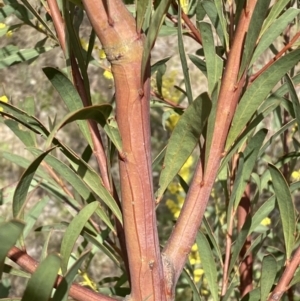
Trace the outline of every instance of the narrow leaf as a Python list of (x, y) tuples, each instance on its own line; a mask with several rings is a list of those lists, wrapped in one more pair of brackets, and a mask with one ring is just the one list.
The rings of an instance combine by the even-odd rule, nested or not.
[(198, 3), (203, 7), (212, 23), (215, 28), (218, 35), (222, 44), (224, 44), (224, 36), (223, 31), (218, 14), (216, 7), (214, 2), (210, 1), (202, 1)]
[(269, 169), (271, 176), (273, 184), (274, 190), (280, 213), (280, 216), (282, 223), (286, 252), (286, 258), (290, 259), (291, 255), (295, 242), (295, 235), (294, 237), (296, 223), (294, 206), (292, 197), (287, 183), (280, 171), (273, 165), (269, 163)]
[(24, 172), (21, 177), (17, 185), (13, 198), (13, 215), (14, 217), (18, 217), (22, 215), (23, 207), (25, 203), (29, 187), (36, 171), (40, 164), (44, 159), (53, 149), (53, 147), (42, 154), (34, 160)]
[(204, 272), (204, 276), (205, 276), (213, 298), (213, 300), (217, 301), (219, 300), (218, 295), (218, 283), (217, 278), (218, 280), (216, 264), (213, 255), (213, 253), (207, 240), (204, 234), (200, 232), (198, 232), (196, 240), (200, 257), (202, 266), (203, 266)]
[(270, 1), (271, 0), (265, 0), (263, 1), (257, 1), (249, 26), (249, 27), (245, 42), (244, 47), (241, 65), (239, 72), (239, 78), (240, 78), (249, 64), (251, 60), (254, 49), (262, 26), (269, 7)]
[(223, 31), (223, 35), (225, 39), (225, 43), (224, 48), (225, 46), (226, 50), (229, 50), (229, 37), (227, 29), (228, 24), (227, 23), (226, 19), (224, 15), (223, 1), (221, 0), (214, 0), (215, 4), (218, 14), (221, 25), (222, 31)]
[(193, 292), (193, 301), (200, 301), (202, 300), (200, 294), (200, 293), (195, 283), (190, 274), (186, 268), (184, 268), (182, 274), (183, 276), (187, 281), (191, 288)]
[(298, 130), (300, 133), (300, 105), (298, 96), (294, 86), (293, 82), (289, 76), (290, 75), (286, 75), (285, 78), (288, 88), (290, 96), (290, 97), (292, 101), (294, 112), (298, 126)]
[[(72, 112), (80, 109), (83, 107), (81, 98), (73, 85), (67, 77), (60, 71), (54, 68), (48, 67), (42, 69), (49, 80), (60, 95), (70, 112)], [(88, 126), (86, 121), (78, 121), (77, 123), (80, 129), (84, 136), (87, 140), (92, 147), (92, 142)]]
[(159, 1), (158, 5), (154, 13), (153, 13), (149, 28), (147, 34), (143, 56), (142, 60), (141, 77), (143, 80), (148, 60), (149, 62), (150, 53), (157, 37), (159, 31), (163, 22), (165, 16), (171, 2), (171, 0), (163, 0)]
[(61, 266), (63, 273), (66, 273), (70, 256), (74, 246), (82, 230), (89, 219), (93, 213), (94, 213), (98, 206), (98, 202), (97, 201), (89, 204), (85, 206), (71, 222), (66, 230), (62, 241), (61, 248), (60, 252), (62, 257), (62, 262)]
[(223, 63), (222, 59), (217, 55), (215, 49), (213, 33), (211, 27), (211, 25), (205, 22), (200, 22), (199, 24), (199, 28), (202, 36), (204, 53), (205, 55), (206, 64), (208, 80), (208, 87), (209, 95), (212, 95), (213, 90), (215, 87), (220, 78), (222, 73)]
[(183, 71), (186, 93), (189, 104), (191, 104), (193, 100), (193, 96), (192, 91), (190, 79), (189, 70), (187, 63), (183, 40), (182, 27), (181, 13), (181, 9), (179, 6), (178, 11), (178, 46), (182, 69)]
[(226, 151), (230, 147), (251, 118), (257, 109), (263, 102), (271, 90), (276, 84), (300, 59), (300, 48), (287, 54), (281, 58), (273, 64), (254, 81), (247, 89), (242, 98), (238, 106), (234, 117), (232, 123), (228, 137), (226, 143)]
[(239, 178), (240, 180), (239, 185), (235, 187), (235, 184), (234, 186), (232, 195), (236, 196), (235, 197), (235, 202), (234, 209), (236, 209), (241, 199), (249, 179), (253, 169), (258, 157), (259, 151), (265, 138), (267, 134), (267, 130), (266, 129), (262, 129), (253, 136), (250, 140), (244, 152), (243, 153), (244, 157), (244, 161), (242, 173), (241, 177)]
[(251, 225), (251, 218), (252, 217), (248, 216), (240, 232), (239, 233), (234, 245), (232, 255), (230, 261), (230, 265), (228, 270), (228, 274), (230, 274), (234, 266), (237, 262), (240, 252), (249, 234), (249, 232)]
[(299, 14), (300, 10), (294, 8), (290, 8), (282, 14), (266, 31), (262, 36), (258, 44), (255, 49), (254, 53), (251, 59), (250, 65), (252, 65), (263, 52), (268, 49), (268, 48), (273, 42), (284, 30), (291, 21)]
[(89, 254), (89, 251), (87, 251), (81, 254), (81, 255), (67, 272), (64, 276), (62, 280), (57, 287), (53, 297), (51, 301), (66, 301), (67, 299), (68, 293), (71, 286), (77, 274), (80, 267)]
[(50, 254), (47, 258), (40, 263), (37, 269), (29, 280), (26, 288), (21, 301), (48, 301), (51, 295), (60, 265), (60, 261), (61, 261), (59, 256), (54, 254)]
[(48, 51), (52, 49), (52, 47), (39, 47), (41, 48), (26, 49), (22, 49), (14, 52), (8, 53), (6, 53), (6, 55), (0, 57), (0, 69), (2, 69), (12, 65), (16, 63), (24, 62), (37, 58), (40, 54)]
[(291, 0), (279, 0), (281, 1), (276, 1), (276, 2), (272, 7), (264, 23), (261, 33), (261, 35), (268, 29), (275, 20), (282, 12), (290, 1)]
[(157, 193), (157, 197), (160, 198), (169, 184), (189, 157), (193, 151), (200, 138), (201, 132), (207, 120), (211, 108), (211, 104), (207, 94), (202, 94), (193, 101), (193, 102), (186, 110), (179, 120), (174, 129), (171, 136), (167, 147), (163, 170), (162, 170), (159, 181), (159, 188)]
[(23, 233), (23, 237), (26, 238), (29, 233), (32, 229), (37, 220), (40, 216), (44, 208), (49, 201), (49, 197), (47, 196), (45, 196), (34, 205), (27, 214), (26, 214), (24, 219), (26, 223), (26, 227), (24, 229)]
[(277, 272), (277, 263), (275, 259), (272, 255), (268, 255), (263, 258), (261, 272), (261, 283), (260, 287), (261, 295), (261, 300), (263, 301), (267, 300), (267, 298), (273, 285), (274, 284)]
[(4, 268), (4, 264), (6, 256), (9, 251), (15, 244), (18, 239), (21, 235), (25, 226), (26, 225), (22, 222), (18, 220), (10, 220), (12, 221), (1, 223), (0, 226), (0, 242), (1, 240), (0, 249), (0, 280), (2, 277), (2, 273)]
[(147, 0), (137, 0), (136, 3), (136, 18), (137, 32), (140, 33), (146, 16), (147, 9), (150, 5), (151, 7), (151, 1)]

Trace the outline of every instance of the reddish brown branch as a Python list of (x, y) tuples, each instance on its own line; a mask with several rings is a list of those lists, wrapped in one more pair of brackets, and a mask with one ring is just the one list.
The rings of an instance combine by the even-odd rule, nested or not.
[(164, 252), (174, 265), (176, 273), (176, 280), (178, 279), (186, 260), (188, 254), (194, 241), (199, 227), (201, 223), (210, 196), (211, 190), (215, 181), (224, 149), (224, 146), (230, 125), (245, 82), (245, 75), (237, 82), (241, 58), (243, 51), (243, 45), (249, 25), (257, 0), (249, 0), (247, 7), (242, 11), (238, 26), (236, 30), (232, 47), (228, 55), (228, 59), (223, 76), (219, 95), (213, 136), (209, 156), (204, 175), (202, 172), (202, 167), (199, 163), (194, 176), (191, 185), (179, 218), (168, 242), (164, 250)]
[[(248, 236), (241, 250), (240, 255), (241, 262), (239, 267), (240, 279), (240, 296), (241, 298), (253, 289), (253, 283), (252, 285), (253, 278), (252, 274), (253, 268), (253, 257), (251, 252), (244, 259), (244, 257), (248, 250), (251, 245), (251, 238), (252, 237)], [(238, 231), (240, 232), (242, 228), (245, 223), (247, 218), (250, 214), (251, 206), (249, 195), (250, 195), (250, 184), (248, 183), (246, 187), (246, 190), (239, 204), (237, 213), (238, 219)]]
[[(78, 301), (116, 301), (116, 299), (90, 290), (77, 284), (72, 284), (69, 291), (69, 295), (73, 298)], [(37, 268), (39, 263), (29, 256), (26, 252), (22, 251), (16, 247), (13, 247), (6, 256), (17, 264), (28, 273), (33, 274)], [(64, 278), (62, 276), (58, 276), (56, 281), (54, 287), (57, 287)]]
[[(145, 300), (166, 300), (162, 263), (159, 247), (152, 182), (150, 139), (149, 101), (150, 95), (150, 69), (148, 64), (146, 72), (146, 80), (141, 80), (141, 64), (143, 51), (144, 37), (136, 32), (136, 22), (125, 6), (123, 2), (119, 0), (102, 1), (96, 0), (82, 0), (89, 19), (106, 53), (107, 58), (111, 63), (115, 82), (116, 96), (116, 106), (117, 120), (122, 140), (122, 151), (119, 159), (123, 218), (130, 270), (131, 284), (131, 299), (136, 301)], [(110, 16), (105, 12), (109, 10)]]
[[(112, 191), (109, 179), (108, 169), (106, 156), (104, 148), (100, 134), (98, 129), (97, 124), (94, 120), (89, 120), (88, 123), (93, 145), (93, 153), (97, 161), (100, 171), (100, 172), (105, 188), (112, 193)], [(88, 106), (92, 104), (89, 98), (85, 89), (83, 79), (80, 73), (79, 68), (74, 56), (73, 52), (71, 52), (71, 64), (73, 80), (76, 88), (82, 100), (84, 106)]]
[(58, 6), (56, 0), (47, 0), (47, 1), (49, 8), (49, 14), (50, 14), (53, 21), (54, 26), (57, 34), (60, 45), (64, 53), (65, 53), (66, 49), (65, 32), (65, 27), (64, 22), (62, 17)]
[(300, 31), (296, 33), (296, 34), (291, 41), (282, 48), (266, 65), (256, 73), (250, 77), (249, 81), (249, 85), (251, 83), (260, 75), (266, 70), (274, 63), (285, 53), (291, 48), (298, 39), (300, 36)]
[(289, 289), (289, 285), (296, 271), (300, 264), (300, 248), (299, 246), (291, 260), (287, 262), (285, 269), (277, 285), (271, 294), (268, 299), (268, 301), (280, 300), (283, 294)]
[[(196, 42), (198, 42), (201, 46), (202, 44), (202, 39), (201, 35), (199, 31), (190, 19), (183, 11), (181, 8), (181, 16), (188, 28), (190, 29), (192, 37), (194, 38)], [(178, 6), (176, 2), (174, 1), (173, 0), (172, 4), (177, 11), (178, 11)]]
[(151, 93), (151, 95), (157, 98), (163, 102), (175, 108), (186, 109), (186, 107), (184, 107), (174, 102), (173, 101), (162, 96), (156, 92), (152, 90)]
[[(97, 160), (102, 178), (104, 186), (111, 192), (108, 173), (106, 157), (100, 134), (97, 125), (95, 121), (89, 120), (88, 124), (93, 144), (93, 152)], [(66, 55), (65, 25), (57, 4), (56, 0), (47, 0), (49, 8), (49, 12), (52, 18), (55, 29), (62, 49), (65, 55)], [(80, 73), (78, 65), (74, 56), (74, 52), (70, 51), (70, 56), (72, 72), (73, 80), (76, 88), (82, 100), (84, 107), (92, 104), (86, 93), (82, 77)]]

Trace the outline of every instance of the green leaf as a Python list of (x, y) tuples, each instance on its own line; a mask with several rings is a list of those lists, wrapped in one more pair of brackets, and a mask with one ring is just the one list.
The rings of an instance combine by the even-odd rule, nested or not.
[(35, 144), (35, 140), (33, 134), (27, 130), (20, 128), (19, 124), (17, 121), (9, 119), (10, 120), (5, 120), (4, 122), (10, 129), (24, 144), (24, 145), (28, 147), (36, 145)]
[(137, 32), (140, 33), (146, 16), (147, 8), (152, 5), (151, 1), (147, 0), (137, 0), (136, 3), (136, 22)]
[(294, 86), (293, 82), (289, 76), (290, 75), (286, 75), (285, 78), (285, 80), (287, 84), (290, 96), (290, 97), (292, 101), (294, 112), (298, 126), (298, 130), (300, 133), (300, 105), (298, 96)]
[(218, 279), (216, 264), (213, 255), (213, 253), (207, 240), (204, 234), (200, 232), (198, 232), (196, 240), (198, 248), (198, 251), (201, 259), (201, 263), (203, 267), (204, 271), (204, 276), (205, 276), (213, 298), (213, 300), (217, 301), (219, 300), (218, 295), (218, 283), (217, 279)]
[(147, 33), (144, 50), (142, 60), (141, 77), (143, 80), (145, 73), (147, 64), (148, 64), (150, 53), (152, 49), (162, 24), (167, 11), (170, 5), (171, 1), (172, 0), (162, 0), (160, 1), (159, 1), (158, 5), (154, 13), (153, 13), (149, 28)]
[(201, 59), (197, 56), (190, 54), (188, 55), (190, 59), (199, 70), (207, 77), (207, 68), (206, 63), (205, 61)]
[(276, 1), (276, 2), (272, 7), (266, 19), (265, 20), (263, 27), (261, 31), (261, 36), (267, 30), (279, 15), (283, 13), (282, 12), (286, 7), (290, 0), (279, 0), (281, 1)]
[(193, 97), (190, 79), (189, 73), (189, 69), (187, 63), (183, 40), (182, 28), (181, 9), (178, 9), (178, 46), (180, 59), (183, 72), (185, 85), (187, 98), (190, 105), (193, 101)]
[(262, 129), (255, 134), (250, 140), (244, 152), (243, 151), (244, 162), (242, 171), (242, 175), (236, 177), (236, 181), (235, 181), (231, 197), (235, 198), (234, 206), (234, 210), (236, 209), (242, 197), (249, 179), (258, 157), (259, 151), (265, 138), (267, 134), (267, 129)]
[(212, 95), (212, 93), (221, 76), (223, 67), (223, 62), (221, 58), (217, 55), (215, 50), (213, 33), (211, 27), (211, 25), (205, 22), (200, 22), (198, 25), (201, 33), (204, 52), (205, 56), (207, 72), (208, 80), (208, 87), (209, 95)]
[(71, 151), (65, 147), (62, 150), (63, 154), (67, 157), (74, 170), (76, 170), (78, 174), (91, 189), (95, 192), (98, 197), (102, 199), (104, 203), (108, 206), (116, 217), (122, 225), (122, 214), (119, 207), (109, 191), (105, 188), (100, 176), (94, 169), (75, 154)]
[(0, 69), (2, 69), (17, 63), (24, 62), (35, 59), (42, 53), (46, 52), (52, 49), (52, 47), (39, 47), (41, 48), (25, 49), (18, 50), (11, 52), (3, 52), (4, 48), (0, 49)]
[(260, 288), (255, 288), (257, 289), (254, 289), (248, 293), (243, 297), (241, 301), (258, 301), (262, 300), (260, 298)]
[(232, 257), (231, 255), (230, 263), (228, 271), (228, 275), (230, 275), (231, 272), (238, 259), (240, 252), (243, 246), (244, 245), (249, 234), (249, 232), (251, 225), (251, 218), (252, 217), (248, 216), (243, 226), (238, 235), (234, 245), (233, 248)]
[(49, 301), (57, 275), (60, 265), (61, 260), (59, 256), (55, 254), (50, 254), (47, 258), (40, 263), (37, 269), (29, 280), (23, 296), (21, 301)]
[(108, 246), (100, 235), (94, 236), (91, 235), (85, 231), (82, 234), (84, 238), (95, 246), (105, 254), (115, 263), (117, 267), (121, 268), (121, 264), (120, 262), (115, 255), (115, 251), (108, 248)]
[(25, 226), (26, 225), (22, 222), (18, 220), (10, 220), (12, 221), (1, 223), (0, 226), (0, 239), (1, 243), (0, 248), (0, 280), (2, 277), (2, 273), (4, 268), (4, 264), (6, 256), (9, 251), (15, 244), (18, 239), (21, 235)]
[[(28, 167), (32, 162), (29, 160), (21, 156), (13, 154), (14, 153), (8, 152), (3, 152), (2, 155), (3, 158), (25, 169), (29, 168)], [(35, 175), (49, 182), (54, 184), (55, 182), (44, 169), (40, 166), (39, 167), (36, 172)]]
[(223, 1), (221, 0), (215, 0), (215, 5), (218, 13), (219, 19), (223, 33), (223, 35), (225, 39), (225, 43), (224, 47), (226, 47), (226, 50), (229, 50), (229, 36), (227, 31), (227, 27), (228, 25), (226, 19), (224, 15)]
[(295, 242), (295, 235), (294, 237), (296, 223), (294, 206), (292, 197), (287, 183), (280, 171), (273, 165), (269, 164), (268, 166), (272, 179), (274, 190), (280, 213), (280, 217), (282, 222), (284, 238), (285, 242), (286, 254), (286, 258), (290, 259), (291, 255)]
[(264, 218), (268, 217), (268, 216), (275, 208), (275, 196), (273, 196), (263, 203), (255, 213), (252, 218), (252, 221), (249, 233), (250, 234), (259, 226)]
[(37, 220), (40, 216), (44, 208), (47, 204), (49, 201), (49, 197), (47, 196), (45, 196), (36, 203), (25, 216), (24, 221), (26, 222), (26, 226), (24, 229), (23, 234), (23, 236), (25, 239), (33, 227)]
[(167, 57), (158, 61), (154, 64), (151, 67), (151, 75), (153, 75), (161, 66), (165, 64), (170, 60), (171, 56), (170, 56), (168, 57)]
[[(51, 166), (64, 180), (74, 187), (74, 188), (84, 200), (85, 202), (90, 203), (95, 201), (96, 199), (93, 194), (91, 190), (84, 182), (81, 177), (68, 166), (58, 159), (51, 155), (49, 155), (45, 158), (45, 162)], [(96, 211), (102, 220), (108, 227), (114, 231), (114, 227), (111, 222), (109, 218), (105, 212), (103, 208), (98, 208), (100, 209)], [(38, 155), (42, 152), (37, 149), (29, 149), (33, 154)], [(78, 208), (78, 203), (76, 207)]]
[[(67, 77), (60, 71), (54, 68), (48, 67), (42, 69), (47, 77), (59, 94), (66, 105), (70, 112), (76, 111), (83, 108), (83, 104), (82, 106), (82, 101), (77, 91), (73, 85)], [(90, 132), (86, 121), (78, 121), (77, 123), (81, 131), (91, 147), (92, 143)]]
[(277, 272), (277, 263), (275, 259), (272, 255), (265, 255), (262, 262), (261, 275), (261, 283), (260, 287), (261, 295), (261, 299), (262, 301), (267, 300), (267, 298), (275, 281), (276, 276)]
[(292, 280), (289, 285), (289, 288), (300, 282), (300, 269), (298, 269), (294, 275), (293, 279)]
[(81, 254), (81, 255), (67, 272), (64, 276), (62, 280), (57, 287), (53, 297), (51, 301), (66, 301), (67, 299), (68, 293), (71, 286), (77, 274), (80, 267), (86, 258), (90, 251), (87, 251)]
[(159, 188), (157, 192), (157, 197), (160, 198), (169, 184), (192, 153), (200, 138), (201, 132), (207, 120), (211, 108), (211, 104), (207, 94), (202, 94), (195, 99), (192, 104), (188, 107), (179, 120), (174, 129), (168, 143), (164, 164), (159, 181)]
[(253, 14), (251, 18), (248, 31), (245, 40), (241, 64), (238, 78), (240, 79), (251, 60), (253, 52), (257, 42), (261, 28), (265, 19), (266, 14), (267, 14), (270, 2), (270, 0), (266, 0), (262, 1), (257, 1)]
[(40, 164), (44, 159), (53, 149), (53, 147), (42, 154), (34, 160), (24, 172), (21, 177), (17, 185), (13, 198), (13, 215), (14, 217), (18, 217), (22, 216), (23, 211), (29, 187), (36, 171)]
[(259, 154), (259, 156), (262, 156), (265, 152), (268, 147), (272, 145), (280, 135), (291, 127), (295, 125), (296, 121), (297, 120), (293, 119), (287, 123), (283, 126), (269, 138), (267, 140), (263, 146), (261, 148)]
[(42, 135), (43, 137), (47, 137), (49, 134), (48, 130), (46, 128), (37, 118), (30, 116), (25, 112), (16, 107), (11, 105), (11, 104), (3, 102), (1, 102), (1, 106), (3, 109), (3, 111), (0, 111), (0, 115), (2, 115), (10, 118), (20, 123), (25, 127), (31, 130), (35, 133)]
[(225, 149), (227, 150), (233, 143), (240, 134), (242, 129), (244, 128), (253, 115), (257, 109), (263, 102), (271, 90), (276, 84), (300, 59), (300, 48), (287, 54), (274, 63), (253, 82), (246, 90), (238, 106), (234, 116), (230, 130), (228, 136)]
[(66, 273), (70, 256), (74, 246), (79, 236), (85, 225), (93, 213), (94, 213), (98, 206), (98, 202), (97, 201), (89, 204), (84, 207), (74, 218), (71, 222), (66, 230), (62, 241), (60, 253), (62, 257), (62, 262), (61, 267), (64, 274)]
[[(4, 267), (3, 271), (4, 273), (20, 277), (25, 278), (29, 278), (27, 279), (31, 278), (31, 274), (29, 273), (27, 273), (17, 268), (14, 268), (7, 264), (5, 264)], [(0, 300), (2, 300), (1, 298)]]
[(202, 300), (200, 294), (199, 290), (198, 290), (197, 286), (194, 281), (190, 274), (186, 268), (184, 268), (182, 274), (183, 276), (187, 281), (193, 292), (193, 301), (200, 301)]
[(256, 47), (249, 65), (252, 65), (263, 52), (268, 49), (268, 48), (272, 43), (284, 30), (291, 21), (299, 14), (299, 10), (294, 8), (290, 8), (287, 10), (276, 20), (274, 22), (265, 32), (261, 37), (257, 46)]
[(58, 131), (60, 129), (66, 125), (74, 121), (81, 120), (94, 120), (98, 122), (102, 126), (106, 133), (119, 151), (122, 152), (122, 145), (121, 138), (116, 121), (111, 118), (109, 120), (109, 116), (112, 110), (111, 104), (102, 104), (100, 105), (95, 105), (88, 107), (82, 108), (66, 115), (54, 128), (50, 134), (47, 140), (47, 145), (50, 145), (54, 137)]
[(203, 7), (212, 23), (219, 37), (222, 44), (224, 44), (224, 36), (223, 31), (218, 14), (215, 4), (213, 1), (201, 1), (197, 2)]
[(14, 12), (15, 16), (28, 25), (33, 26), (33, 23), (29, 20), (33, 19), (33, 15), (26, 9), (26, 7), (16, 1), (12, 0), (4, 0), (4, 3), (13, 7), (15, 11)]
[(15, 9), (13, 7), (9, 5), (6, 5), (0, 9), (0, 22), (2, 22), (4, 20), (8, 17), (12, 15), (15, 11)]

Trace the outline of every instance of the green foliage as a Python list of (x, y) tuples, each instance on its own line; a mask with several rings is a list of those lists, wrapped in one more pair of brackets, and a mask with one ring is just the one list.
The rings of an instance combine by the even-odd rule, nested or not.
[[(235, 34), (244, 8), (249, 1), (194, 0), (179, 1), (182, 11), (167, 0), (157, 1), (136, 1), (134, 9), (131, 1), (125, 1), (136, 20), (136, 31), (145, 35), (141, 72), (143, 76), (147, 76), (149, 57), (158, 36), (178, 39), (177, 70), (170, 62), (171, 56), (162, 55), (151, 67), (152, 92), (151, 97), (151, 117), (153, 152), (158, 154), (152, 165), (156, 193), (158, 225), (161, 245), (167, 245), (171, 229), (178, 227), (185, 202), (195, 191), (190, 188), (196, 180), (199, 192), (209, 181), (213, 187), (206, 193), (210, 197), (200, 229), (176, 288), (176, 300), (266, 300), (284, 276), (283, 272), (291, 267), (293, 256), (299, 249), (299, 217), (297, 200), (300, 186), (299, 160), (300, 150), (299, 70), (300, 48), (293, 35), (299, 35), (299, 1), (258, 1), (241, 49), (241, 59), (236, 62), (236, 82), (230, 83), (234, 93), (240, 80), (246, 79), (239, 92), (237, 106), (230, 124), (220, 160), (216, 177), (207, 165), (211, 152), (213, 136), (218, 129), (217, 113), (220, 108), (220, 94), (228, 69), (230, 53), (236, 40)], [(87, 286), (94, 292), (123, 297), (130, 293), (126, 256), (122, 247), (124, 217), (120, 198), (122, 187), (116, 169), (116, 161), (127, 162), (126, 152), (123, 148), (114, 98), (97, 105), (91, 101), (95, 92), (90, 85), (90, 67), (111, 72), (98, 56), (94, 29), (83, 38), (89, 42), (86, 49), (81, 45), (84, 8), (78, 1), (59, 1), (67, 32), (64, 69), (44, 67), (45, 78), (54, 88), (68, 110), (65, 116), (42, 118), (39, 95), (26, 99), (22, 105), (7, 95), (4, 89), (0, 96), (0, 130), (8, 128), (26, 149), (28, 156), (13, 153), (17, 149), (0, 146), (1, 159), (10, 164), (16, 164), (22, 171), (18, 182), (0, 188), (0, 275), (4, 284), (10, 274), (28, 280), (23, 296), (10, 296), (5, 292), (4, 300), (68, 301), (72, 284), (84, 278), (82, 287)], [(1, 45), (0, 54), (0, 70), (8, 73), (14, 65), (31, 64), (53, 49), (58, 49), (60, 42), (53, 28), (53, 21), (41, 5), (38, 9), (26, 0), (19, 1), (5, 0), (0, 9), (0, 28)], [(25, 257), (32, 235), (45, 235), (40, 264), (32, 269), (18, 270), (6, 259), (15, 245)], [(8, 37), (24, 27), (33, 29), (43, 35), (38, 43), (25, 47), (16, 45)], [(109, 259), (114, 268), (94, 281), (90, 269), (99, 270), (99, 253), (103, 261)], [(254, 270), (249, 279), (252, 285), (248, 291), (244, 290), (240, 267), (248, 260)], [(286, 287), (299, 300), (300, 272), (295, 269)], [(53, 254), (50, 247), (52, 235), (59, 231), (64, 233), (59, 249), (60, 255)], [(85, 149), (80, 149), (70, 139), (68, 130), (76, 127), (76, 134)], [(60, 214), (49, 219), (44, 217), (48, 207), (60, 208)], [(196, 39), (199, 49), (193, 53), (186, 37)], [(94, 146), (97, 141), (103, 149), (104, 162), (100, 163), (99, 150)], [(206, 87), (200, 87), (199, 70), (205, 76)], [(184, 14), (193, 22), (195, 15), (197, 23), (193, 26), (183, 20)], [(61, 281), (56, 283), (57, 275), (61, 275)], [(234, 99), (226, 99), (227, 103), (232, 104)], [(89, 294), (86, 300), (94, 300)], [(106, 180), (103, 170), (109, 175)]]

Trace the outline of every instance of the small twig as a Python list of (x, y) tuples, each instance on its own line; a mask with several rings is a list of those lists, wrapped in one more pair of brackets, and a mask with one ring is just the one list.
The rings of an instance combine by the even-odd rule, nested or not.
[(48, 6), (49, 6), (49, 10), (48, 12), (50, 15), (53, 21), (54, 26), (57, 34), (60, 45), (64, 53), (65, 53), (66, 49), (65, 36), (65, 27), (64, 22), (62, 17), (58, 6), (56, 0), (47, 0)]
[(249, 84), (250, 84), (260, 75), (266, 70), (281, 57), (284, 53), (288, 51), (298, 39), (300, 36), (300, 31), (299, 31), (288, 44), (283, 47), (266, 65), (256, 73), (249, 78)]
[[(251, 244), (251, 238), (252, 237), (248, 236), (241, 250), (240, 255), (241, 263), (239, 267), (240, 279), (240, 296), (241, 298), (253, 289), (253, 283), (252, 285), (253, 279), (252, 275), (253, 267), (253, 257), (251, 252), (244, 258), (245, 255), (249, 248)], [(243, 197), (242, 198), (238, 207), (237, 215), (238, 217), (238, 231), (240, 232), (247, 218), (250, 214), (251, 206), (249, 195), (250, 195), (250, 184), (248, 183)]]
[(271, 294), (268, 299), (268, 301), (271, 301), (280, 300), (283, 294), (289, 289), (289, 285), (294, 275), (296, 270), (299, 267), (300, 263), (300, 248), (299, 246), (293, 257), (290, 261), (287, 262), (285, 269), (277, 285)]
[[(181, 10), (181, 16), (187, 26), (191, 31), (192, 36), (201, 46), (202, 44), (202, 38), (200, 33), (198, 29), (197, 28), (186, 14)], [(178, 11), (178, 6), (176, 2), (174, 0), (173, 3), (172, 3), (175, 9)]]
[(178, 104), (177, 104), (171, 100), (166, 98), (162, 96), (158, 93), (152, 90), (151, 93), (151, 95), (157, 98), (163, 102), (164, 102), (169, 105), (175, 108), (186, 109), (186, 107), (182, 106)]
[[(116, 299), (99, 293), (97, 293), (78, 284), (72, 284), (69, 291), (69, 295), (73, 298), (78, 301), (116, 301)], [(39, 264), (36, 260), (35, 260), (25, 252), (16, 247), (14, 247), (8, 252), (7, 257), (17, 264), (27, 272), (33, 274), (36, 270)], [(64, 277), (58, 276), (54, 285), (55, 288), (64, 280)]]

